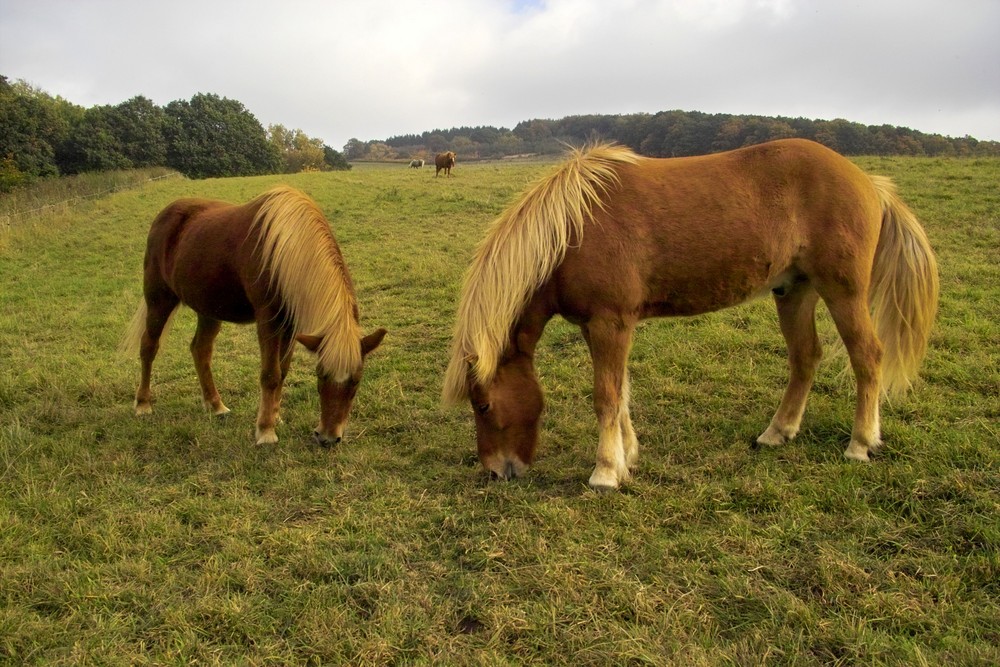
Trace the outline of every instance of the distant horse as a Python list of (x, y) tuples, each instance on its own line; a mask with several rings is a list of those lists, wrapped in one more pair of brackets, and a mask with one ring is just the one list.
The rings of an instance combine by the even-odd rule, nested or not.
[(422, 168), (424, 164), (424, 159), (413, 159), (409, 164), (409, 168)]
[(435, 163), (436, 169), (435, 176), (437, 177), (442, 169), (444, 170), (446, 175), (450, 177), (451, 168), (456, 164), (456, 153), (449, 150), (448, 152), (437, 154), (435, 158)]
[(261, 352), (261, 397), (256, 426), (257, 444), (278, 442), (274, 428), (279, 415), (282, 388), (290, 365), (296, 340), (318, 355), (317, 369), (321, 416), (313, 437), (322, 447), (340, 441), (363, 370), (364, 357), (379, 345), (386, 331), (382, 328), (362, 338), (359, 326), (359, 312), (351, 279), (331, 229), (316, 204), (301, 191), (279, 186), (243, 205), (200, 199), (180, 199), (167, 206), (153, 221), (148, 237), (144, 265), (144, 297), (123, 340), (123, 350), (141, 353), (141, 378), (135, 399), (136, 415), (151, 413), (150, 372), (164, 328), (179, 304), (185, 303), (199, 315), (191, 347), (205, 405), (215, 416), (228, 413), (215, 386), (210, 366), (214, 340), (224, 322), (255, 323)]
[(594, 365), (593, 400), (599, 426), (596, 465), (588, 483), (596, 489), (618, 488), (638, 460), (638, 444), (630, 417), (627, 360), (634, 327), (644, 317), (704, 314), (772, 292), (789, 355), (790, 381), (774, 417), (756, 442), (779, 446), (796, 436), (821, 353), (814, 320), (817, 301), (823, 299), (846, 347), (857, 384), (857, 405), (851, 439), (844, 456), (865, 462), (880, 443), (879, 392), (899, 393), (908, 389), (924, 355), (938, 303), (937, 263), (924, 231), (886, 178), (866, 175), (850, 161), (817, 144), (793, 138), (701, 158), (653, 159), (639, 157), (625, 148), (603, 145), (578, 152), (499, 216), (480, 245), (465, 277), (442, 398), (449, 404), (468, 398), (474, 410), (479, 460), (495, 476), (506, 479), (521, 475), (535, 457), (543, 398), (533, 365), (536, 345), (548, 320), (557, 314), (580, 326)]

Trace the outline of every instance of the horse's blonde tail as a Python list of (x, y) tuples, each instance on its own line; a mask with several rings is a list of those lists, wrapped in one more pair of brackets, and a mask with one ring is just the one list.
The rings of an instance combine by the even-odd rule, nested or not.
[(895, 186), (887, 177), (870, 176), (882, 205), (882, 225), (872, 272), (870, 300), (876, 333), (883, 346), (882, 377), (883, 391), (890, 396), (902, 394), (910, 388), (925, 354), (938, 305), (939, 281), (936, 259), (925, 232), (912, 212), (897, 196)]
[[(139, 304), (119, 344), (118, 353), (124, 356), (134, 356), (139, 353), (143, 336), (147, 327), (147, 307), (144, 298)], [(170, 314), (160, 334), (161, 339), (168, 332), (173, 316), (178, 311), (176, 306)]]
[(140, 348), (142, 336), (146, 330), (147, 310), (144, 298), (140, 303), (129, 324), (119, 345), (118, 350), (119, 354), (127, 356), (135, 356), (138, 352)]

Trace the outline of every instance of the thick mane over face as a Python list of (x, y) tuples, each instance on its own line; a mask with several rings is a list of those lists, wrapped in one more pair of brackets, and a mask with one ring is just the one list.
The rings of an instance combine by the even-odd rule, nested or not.
[(479, 246), (465, 277), (456, 320), (450, 363), (445, 377), (443, 399), (453, 404), (466, 398), (468, 371), (472, 370), (478, 383), (485, 386), (494, 378), (500, 358), (506, 350), (511, 329), (536, 290), (549, 279), (564, 257), (571, 241), (581, 242), (585, 226), (594, 205), (601, 206), (601, 196), (618, 181), (617, 166), (638, 162), (640, 158), (625, 147), (603, 144), (571, 151), (569, 158), (556, 171), (533, 186), (519, 202), (509, 208), (494, 222)]
[(278, 291), (296, 333), (322, 336), (322, 342), (317, 352), (321, 368), (340, 382), (362, 367), (357, 303), (352, 283), (338, 245), (323, 214), (312, 200), (301, 192), (286, 186), (279, 186), (258, 197), (251, 205), (260, 204), (253, 224), (258, 227), (263, 266), (269, 268), (271, 283)]

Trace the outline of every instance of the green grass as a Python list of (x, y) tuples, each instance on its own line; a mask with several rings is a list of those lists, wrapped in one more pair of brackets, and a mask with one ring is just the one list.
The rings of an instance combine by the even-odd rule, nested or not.
[[(1000, 661), (1000, 474), (999, 434), (1000, 166), (998, 160), (862, 159), (863, 168), (893, 177), (927, 229), (942, 266), (942, 305), (922, 381), (908, 398), (883, 408), (884, 448), (870, 466), (843, 460), (853, 409), (853, 391), (833, 362), (822, 366), (798, 440), (783, 449), (752, 450), (748, 444), (767, 424), (785, 382), (784, 348), (771, 304), (764, 301), (707, 316), (644, 323), (632, 352), (634, 410), (643, 455), (634, 481), (617, 494), (597, 495), (586, 488), (598, 437), (590, 403), (590, 362), (577, 330), (559, 319), (550, 323), (537, 357), (547, 403), (538, 463), (524, 480), (505, 484), (487, 482), (476, 461), (470, 410), (441, 408), (438, 400), (461, 273), (487, 224), (547, 167), (542, 164), (459, 164), (451, 180), (401, 166), (372, 166), (348, 172), (198, 181), (166, 179), (10, 227), (0, 238), (0, 661), (15, 664), (802, 664), (995, 664)], [(175, 197), (198, 195), (241, 201), (285, 181), (315, 197), (333, 225), (358, 289), (364, 329), (386, 326), (391, 334), (369, 361), (345, 442), (333, 451), (318, 450), (308, 437), (318, 417), (312, 358), (300, 350), (290, 373), (277, 446), (253, 445), (259, 359), (252, 327), (224, 326), (215, 357), (216, 378), (232, 416), (219, 422), (204, 414), (187, 346), (195, 324), (191, 311), (181, 311), (154, 367), (154, 415), (144, 420), (131, 416), (138, 361), (116, 356), (117, 342), (138, 301), (145, 234), (156, 212)], [(824, 341), (836, 339), (827, 317), (820, 318)]]

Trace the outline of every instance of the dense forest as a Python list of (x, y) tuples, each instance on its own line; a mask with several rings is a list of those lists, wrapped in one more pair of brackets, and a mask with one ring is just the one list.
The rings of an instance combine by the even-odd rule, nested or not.
[(678, 157), (722, 151), (780, 138), (799, 137), (818, 141), (845, 155), (956, 156), (1000, 156), (1000, 141), (979, 141), (973, 137), (951, 138), (890, 125), (869, 126), (841, 119), (829, 120), (718, 114), (674, 110), (650, 114), (572, 116), (556, 120), (538, 119), (523, 121), (512, 129), (489, 127), (465, 127), (392, 137), (383, 141), (360, 141), (354, 138), (343, 148), (347, 160), (374, 159), (425, 158), (443, 150), (453, 150), (463, 159), (493, 159), (516, 155), (557, 153), (565, 150), (566, 145), (579, 145), (596, 140), (614, 141), (628, 146), (640, 154), (653, 157)]
[(297, 130), (290, 130), (279, 124), (266, 129), (240, 102), (210, 94), (197, 94), (188, 101), (179, 100), (160, 107), (140, 95), (120, 104), (85, 108), (39, 90), (22, 81), (12, 82), (0, 75), (0, 194), (44, 177), (99, 171), (122, 170), (156, 166), (172, 168), (191, 178), (234, 176), (350, 168), (341, 153)]
[(461, 160), (492, 159), (563, 152), (567, 146), (599, 140), (619, 142), (646, 156), (667, 157), (712, 153), (779, 138), (802, 137), (818, 141), (845, 155), (1000, 156), (1000, 141), (979, 141), (973, 137), (951, 138), (889, 125), (869, 126), (840, 119), (830, 120), (714, 114), (675, 110), (650, 114), (569, 116), (558, 120), (538, 119), (523, 121), (513, 128), (463, 127), (364, 141), (352, 137), (340, 152), (299, 131), (273, 124), (266, 129), (240, 102), (204, 93), (160, 107), (141, 95), (116, 105), (83, 107), (37, 89), (23, 81), (12, 82), (0, 74), (0, 193), (49, 176), (149, 167), (170, 167), (191, 178), (234, 176), (351, 168), (348, 160), (404, 160), (426, 158), (448, 149), (456, 152)]

